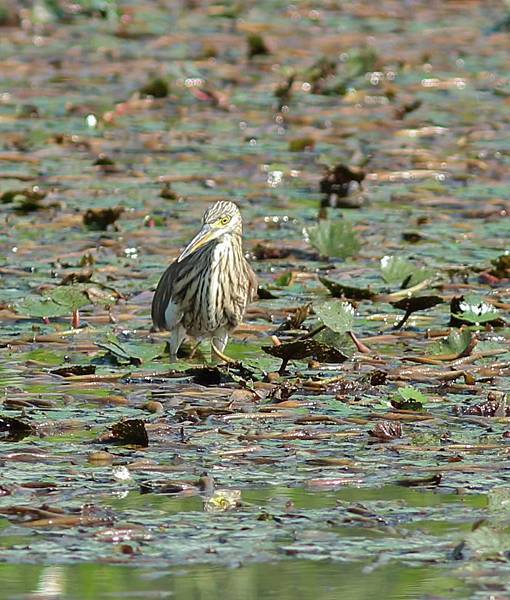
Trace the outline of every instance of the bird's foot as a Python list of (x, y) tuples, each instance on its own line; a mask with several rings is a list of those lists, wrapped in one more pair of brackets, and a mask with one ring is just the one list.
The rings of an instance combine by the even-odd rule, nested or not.
[(222, 361), (228, 364), (237, 364), (237, 361), (223, 353), (223, 351), (219, 350), (215, 345), (213, 340), (211, 340), (211, 345), (212, 355), (218, 358)]

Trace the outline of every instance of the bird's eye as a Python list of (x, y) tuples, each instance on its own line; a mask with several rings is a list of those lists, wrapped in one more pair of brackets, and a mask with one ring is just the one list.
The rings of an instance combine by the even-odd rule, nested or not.
[(231, 218), (230, 216), (225, 216), (220, 219), (220, 224), (223, 226), (227, 225), (230, 222)]

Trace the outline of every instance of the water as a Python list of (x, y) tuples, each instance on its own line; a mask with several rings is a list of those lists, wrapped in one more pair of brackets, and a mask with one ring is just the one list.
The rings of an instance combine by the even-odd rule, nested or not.
[(409, 567), (396, 564), (387, 564), (370, 571), (364, 563), (338, 563), (292, 560), (274, 564), (258, 563), (235, 568), (213, 567), (209, 566), (183, 567), (160, 570), (96, 564), (66, 565), (0, 565), (0, 577), (3, 588), (1, 598), (8, 600), (34, 599), (45, 600), (95, 600), (113, 598), (171, 598), (199, 600), (308, 600), (313, 597), (322, 600), (363, 600), (379, 598), (387, 600), (410, 600), (433, 596), (444, 598), (466, 598), (470, 590), (447, 571), (432, 567)]

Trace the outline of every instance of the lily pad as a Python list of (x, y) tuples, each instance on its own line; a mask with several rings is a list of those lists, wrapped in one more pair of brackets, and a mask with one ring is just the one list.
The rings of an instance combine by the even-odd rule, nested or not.
[(355, 311), (353, 306), (348, 302), (343, 302), (336, 300), (331, 300), (320, 304), (314, 305), (314, 311), (319, 318), (328, 328), (337, 333), (343, 334), (352, 330), (354, 323), (354, 319)]
[(107, 342), (95, 342), (98, 347), (106, 351), (106, 356), (116, 364), (127, 364), (140, 365), (151, 361), (158, 357), (163, 355), (165, 351), (165, 344), (152, 344), (139, 341), (133, 342), (122, 342), (114, 336), (109, 336)]
[(430, 349), (431, 353), (436, 355), (447, 354), (458, 355), (464, 352), (471, 342), (473, 334), (467, 329), (457, 330), (453, 329), (449, 334), (447, 338), (438, 341), (431, 345)]
[(385, 282), (391, 285), (397, 285), (404, 288), (412, 287), (428, 279), (432, 279), (435, 275), (434, 271), (430, 269), (420, 268), (404, 258), (397, 256), (384, 256), (380, 262), (381, 273)]
[(450, 305), (451, 315), (451, 325), (458, 326), (465, 324), (472, 325), (482, 325), (500, 320), (500, 315), (498, 311), (493, 305), (486, 302), (477, 296), (470, 295), (453, 298)]
[(425, 404), (429, 401), (426, 395), (417, 389), (410, 386), (399, 388), (391, 400), (392, 407), (402, 410), (421, 410)]
[(345, 259), (358, 253), (361, 247), (360, 241), (350, 222), (346, 221), (336, 221), (322, 220), (316, 225), (311, 227), (306, 230), (311, 245), (319, 252), (322, 257), (337, 258)]

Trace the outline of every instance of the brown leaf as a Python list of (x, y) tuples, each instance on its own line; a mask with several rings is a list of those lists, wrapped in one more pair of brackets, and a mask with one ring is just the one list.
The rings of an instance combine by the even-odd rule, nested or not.
[(398, 485), (406, 487), (419, 487), (423, 486), (427, 487), (434, 486), (438, 486), (442, 479), (442, 473), (438, 473), (431, 476), (422, 478), (405, 479), (397, 480), (395, 483)]
[(100, 208), (88, 209), (83, 216), (83, 222), (87, 228), (97, 230), (106, 230), (108, 226), (116, 222), (124, 211), (124, 207), (120, 206), (110, 208)]
[(70, 365), (50, 370), (50, 374), (58, 375), (62, 377), (78, 376), (95, 374), (96, 368), (94, 365)]
[(342, 363), (350, 357), (333, 347), (317, 341), (313, 339), (309, 338), (283, 343), (277, 346), (263, 346), (262, 350), (268, 354), (282, 359), (286, 361), (291, 360), (300, 360), (306, 358), (313, 358), (318, 361), (330, 363)]
[(338, 208), (355, 208), (351, 202), (342, 200), (354, 192), (361, 188), (361, 184), (367, 174), (360, 169), (353, 167), (349, 167), (339, 164), (329, 170), (320, 182), (320, 192), (325, 195), (321, 206), (330, 206)]
[(389, 441), (394, 439), (401, 438), (403, 434), (402, 427), (401, 423), (397, 422), (380, 422), (375, 425), (374, 429), (368, 432), (370, 436), (375, 437), (381, 441)]
[(98, 441), (102, 443), (111, 443), (125, 445), (134, 445), (144, 447), (148, 447), (149, 443), (147, 432), (144, 422), (139, 419), (126, 419), (111, 426), (110, 431), (100, 436)]
[(26, 437), (34, 432), (34, 428), (29, 423), (17, 418), (0, 416), (0, 441), (19, 441)]

